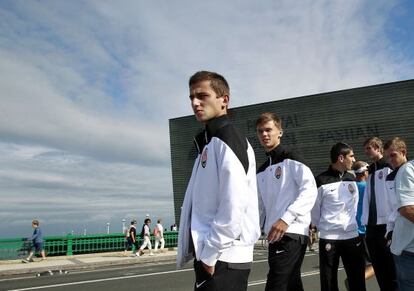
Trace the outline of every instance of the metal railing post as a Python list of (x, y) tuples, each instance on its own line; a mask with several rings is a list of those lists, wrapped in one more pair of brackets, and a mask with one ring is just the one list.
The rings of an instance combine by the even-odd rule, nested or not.
[(72, 256), (73, 254), (73, 236), (70, 234), (68, 234), (66, 238), (67, 238), (67, 250), (66, 255), (68, 256)]

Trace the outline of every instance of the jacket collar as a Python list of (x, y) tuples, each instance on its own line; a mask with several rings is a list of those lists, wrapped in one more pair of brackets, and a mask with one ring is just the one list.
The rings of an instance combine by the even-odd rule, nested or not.
[(386, 161), (385, 157), (383, 157), (377, 161), (373, 163), (369, 166), (369, 172), (370, 174), (375, 172), (376, 171), (385, 167), (388, 167), (388, 165)]
[(272, 158), (272, 159), (276, 156), (280, 155), (284, 150), (283, 146), (280, 144), (278, 145), (273, 149), (267, 152), (266, 151), (266, 155)]
[(200, 133), (196, 136), (194, 140), (197, 149), (198, 155), (199, 153), (200, 155), (203, 150), (205, 145), (209, 143), (212, 138), (212, 137), (216, 136), (218, 130), (223, 127), (229, 124), (230, 124), (230, 119), (229, 121), (228, 115), (223, 115), (221, 116), (220, 116), (210, 120), (206, 123), (205, 130)]
[(335, 177), (341, 178), (348, 172), (341, 172), (333, 168), (332, 165), (330, 165), (328, 170), (331, 174), (331, 175)]
[(268, 152), (266, 152), (266, 156), (270, 157), (269, 158), (269, 164), (271, 165), (279, 162), (283, 160), (284, 147), (280, 144), (275, 147), (275, 148)]
[(206, 123), (207, 141), (208, 143), (210, 139), (215, 136), (217, 131), (221, 128), (229, 124), (231, 122), (230, 121), (227, 115), (224, 115), (220, 116), (210, 120)]

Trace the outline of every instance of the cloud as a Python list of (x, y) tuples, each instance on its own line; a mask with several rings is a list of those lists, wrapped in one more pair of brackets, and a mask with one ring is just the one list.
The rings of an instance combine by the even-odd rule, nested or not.
[[(155, 217), (163, 217), (167, 223), (173, 220), (171, 191), (167, 191), (170, 180), (169, 170), (161, 167), (148, 171), (148, 167), (125, 163), (115, 163), (101, 162), (49, 148), (0, 143), (0, 162), (3, 166), (0, 170), (0, 193), (2, 200), (0, 207), (0, 220), (3, 222), (0, 227), (2, 234), (17, 235), (25, 235), (23, 230), (30, 227), (30, 219), (39, 218), (46, 226), (49, 234), (67, 232), (85, 227), (96, 230), (101, 221), (115, 223), (124, 218), (128, 220), (143, 217), (145, 213), (150, 213)], [(9, 228), (10, 223), (17, 228)]]
[[(377, 1), (374, 6), (370, 1), (265, 1), (258, 3), (244, 0), (197, 2), (185, 0), (180, 2), (162, 1), (151, 2), (145, 1), (2, 1), (0, 5), (0, 151), (0, 196), (3, 202), (0, 208), (0, 220), (23, 228), (34, 217), (40, 215), (44, 221), (53, 221), (49, 230), (55, 231), (70, 218), (70, 229), (85, 223), (99, 228), (105, 220), (118, 221), (124, 217), (138, 217), (147, 212), (168, 216), (172, 223), (172, 193), (169, 152), (168, 119), (191, 114), (186, 80), (197, 70), (204, 69), (221, 72), (231, 83), (231, 107), (411, 78), (414, 66), (405, 46), (403, 52), (388, 33), (403, 23), (390, 18), (396, 8), (401, 9), (401, 1)], [(1, 225), (0, 232), (7, 231)]]

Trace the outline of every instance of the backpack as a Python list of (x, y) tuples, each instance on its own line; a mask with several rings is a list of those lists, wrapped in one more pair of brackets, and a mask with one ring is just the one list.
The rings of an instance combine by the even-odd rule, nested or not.
[(158, 236), (159, 232), (158, 226), (155, 226), (153, 232), (154, 236)]
[(142, 238), (143, 240), (145, 233), (145, 224), (143, 224), (142, 229), (140, 234), (140, 238)]

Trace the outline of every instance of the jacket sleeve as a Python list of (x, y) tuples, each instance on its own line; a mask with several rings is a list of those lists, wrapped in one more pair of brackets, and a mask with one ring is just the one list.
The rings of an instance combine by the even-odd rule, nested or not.
[(296, 184), (298, 188), (298, 193), (297, 197), (293, 203), (288, 207), (286, 212), (282, 215), (281, 219), (289, 225), (300, 215), (302, 216), (308, 214), (312, 209), (315, 203), (316, 197), (318, 192), (317, 191), (316, 183), (313, 175), (311, 171), (307, 166), (300, 162), (289, 160), (290, 168), (292, 177), (294, 177)]
[(260, 183), (259, 178), (258, 176), (257, 183), (258, 198), (259, 212), (259, 216), (260, 214), (259, 220), (260, 224), (261, 232), (264, 232), (265, 230), (266, 215), (266, 211), (265, 207), (261, 194)]
[[(414, 165), (411, 161), (402, 166), (397, 174), (396, 179), (396, 198), (398, 210), (403, 207), (410, 206), (414, 205)], [(399, 213), (404, 217), (409, 220), (413, 222), (413, 217), (407, 214), (403, 214)]]
[(398, 213), (396, 196), (395, 189), (395, 181), (387, 181), (387, 189), (388, 193), (387, 194), (388, 204), (390, 207), (391, 211), (388, 217), (387, 221), (386, 232), (385, 237), (387, 237), (388, 233), (392, 231), (393, 231), (395, 223), (396, 218)]
[(369, 213), (369, 203), (371, 194), (371, 190), (370, 179), (371, 181), (372, 174), (369, 174), (369, 175), (366, 181), (366, 185), (364, 193), (363, 202), (362, 212), (361, 219), (361, 224), (363, 225), (367, 225), (368, 221)]
[(319, 227), (321, 212), (322, 198), (323, 200), (322, 194), (323, 196), (323, 190), (322, 186), (318, 188), (318, 192), (316, 200), (311, 212), (311, 224), (316, 226), (318, 229)]
[(178, 231), (177, 257), (176, 263), (178, 268), (182, 268), (186, 263), (194, 257), (193, 252), (193, 248), (191, 240), (191, 232), (190, 234), (191, 223), (190, 219), (191, 215), (192, 196), (188, 189), (192, 189), (194, 182), (194, 174), (199, 164), (199, 155), (195, 161), (192, 171), (192, 174), (189, 181), (189, 185), (185, 194), (183, 203), (181, 208), (180, 223)]
[(257, 193), (256, 178), (253, 174), (254, 194), (247, 177), (246, 173), (242, 164), (234, 152), (223, 142), (215, 144), (215, 149), (219, 179), (219, 193), (217, 193), (218, 205), (216, 214), (212, 222), (210, 230), (205, 239), (205, 243), (200, 258), (204, 263), (210, 266), (214, 266), (216, 262), (220, 252), (231, 246), (234, 240), (240, 239), (242, 231), (244, 218), (248, 207), (256, 207), (258, 210)]

